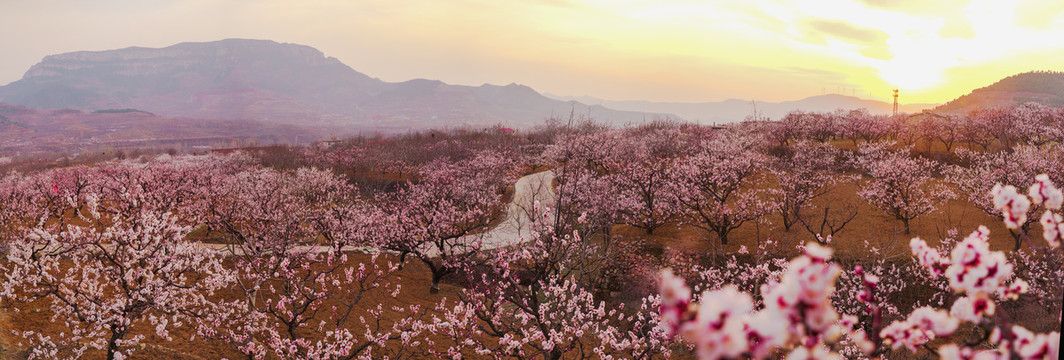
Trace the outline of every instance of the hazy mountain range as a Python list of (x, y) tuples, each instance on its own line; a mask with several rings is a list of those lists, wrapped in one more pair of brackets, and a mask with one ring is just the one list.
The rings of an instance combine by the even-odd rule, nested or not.
[[(84, 51), (48, 56), (28, 70), (22, 79), (0, 88), (0, 101), (38, 109), (56, 109), (71, 108), (89, 110), (131, 108), (171, 117), (255, 120), (309, 126), (338, 126), (346, 129), (395, 131), (404, 129), (468, 125), (481, 126), (500, 124), (513, 127), (532, 127), (553, 114), (568, 113), (574, 107), (585, 113), (588, 106), (548, 98), (525, 86), (514, 84), (499, 86), (486, 84), (478, 87), (451, 85), (433, 80), (418, 79), (397, 83), (389, 83), (361, 73), (311, 47), (263, 40), (229, 39), (203, 43), (183, 43), (160, 49), (134, 47), (107, 51)], [(641, 121), (646, 114), (592, 107), (592, 116), (614, 123)]]
[[(83, 51), (48, 56), (28, 70), (21, 80), (0, 87), (0, 151), (44, 142), (55, 148), (104, 144), (166, 143), (183, 139), (196, 144), (224, 142), (303, 142), (322, 138), (372, 132), (396, 132), (418, 129), (464, 126), (485, 127), (500, 124), (507, 127), (531, 128), (551, 116), (566, 118), (571, 110), (617, 126), (666, 117), (709, 123), (739, 122), (756, 111), (762, 117), (777, 119), (794, 110), (815, 111), (866, 108), (875, 113), (890, 114), (893, 104), (841, 95), (825, 95), (778, 103), (732, 99), (720, 102), (680, 103), (637, 101), (611, 101), (588, 97), (546, 96), (519, 84), (464, 86), (423, 79), (392, 83), (365, 75), (311, 47), (263, 40), (230, 39), (203, 43), (183, 43), (159, 49), (136, 47), (105, 51)], [(985, 104), (999, 105), (1034, 100), (1057, 106), (1064, 104), (1064, 75), (1057, 73), (1029, 73), (1013, 76), (938, 107), (940, 111), (962, 112)], [(927, 104), (901, 105), (900, 112), (916, 112), (934, 106)]]
[[(719, 102), (705, 102), (693, 103), (671, 102), (629, 101), (612, 101), (587, 96), (577, 97), (546, 94), (557, 99), (598, 105), (619, 110), (637, 111), (674, 114), (685, 120), (708, 124), (741, 121), (757, 112), (760, 118), (778, 119), (790, 112), (796, 110), (820, 112), (830, 112), (840, 108), (849, 110), (864, 108), (875, 114), (892, 114), (894, 104), (873, 100), (861, 99), (856, 97), (833, 94), (814, 96), (794, 101), (777, 102), (731, 99)], [(911, 113), (933, 108), (937, 104), (899, 104), (899, 112)]]

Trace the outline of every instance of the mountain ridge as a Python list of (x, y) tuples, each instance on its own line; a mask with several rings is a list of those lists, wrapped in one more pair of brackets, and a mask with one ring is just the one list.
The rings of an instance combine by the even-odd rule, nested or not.
[[(512, 84), (504, 86), (487, 84), (477, 87), (446, 84), (439, 80), (417, 79), (392, 83), (368, 76), (309, 46), (264, 40), (227, 39), (213, 42), (185, 42), (162, 48), (131, 47), (114, 50), (72, 52), (47, 56), (28, 70), (23, 78), (0, 88), (0, 101), (40, 109), (78, 108), (91, 111), (106, 108), (134, 108), (172, 117), (212, 119), (247, 119), (310, 126), (345, 126), (353, 130), (379, 129), (382, 121), (387, 128), (406, 129), (471, 125), (484, 126), (499, 124), (516, 127), (534, 127), (552, 113), (586, 105), (548, 99), (527, 86)], [(647, 114), (601, 108), (597, 113), (600, 120), (620, 124), (644, 118)], [(648, 114), (652, 116), (670, 116), (665, 114)]]
[(935, 111), (949, 113), (964, 114), (981, 107), (1013, 106), (1031, 101), (1053, 107), (1064, 107), (1064, 72), (1048, 71), (1030, 71), (1009, 76), (1001, 79), (987, 86), (975, 89), (966, 94), (935, 108)]

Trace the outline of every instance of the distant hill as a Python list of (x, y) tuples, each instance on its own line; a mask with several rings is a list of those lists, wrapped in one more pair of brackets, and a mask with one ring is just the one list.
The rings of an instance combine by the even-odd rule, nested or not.
[(1023, 73), (1007, 77), (989, 86), (973, 90), (972, 92), (940, 106), (934, 110), (941, 112), (956, 113), (966, 113), (979, 108), (1001, 106), (1010, 106), (1030, 102), (1035, 102), (1054, 107), (1064, 106), (1064, 72), (1053, 72), (1039, 71)]
[[(587, 105), (546, 98), (530, 88), (514, 84), (506, 86), (485, 85), (477, 87), (449, 85), (438, 81), (418, 79), (399, 83), (388, 83), (361, 73), (309, 46), (261, 40), (228, 39), (202, 43), (182, 43), (160, 49), (136, 47), (104, 51), (83, 51), (48, 56), (28, 70), (21, 79), (0, 88), (0, 101), (37, 109), (59, 109), (70, 108), (92, 111), (110, 109), (136, 109), (168, 117), (253, 120), (308, 126), (336, 125), (354, 131), (390, 130), (467, 125), (481, 126), (500, 123), (513, 127), (531, 127), (553, 114), (567, 113), (574, 107), (581, 113), (587, 113)], [(594, 107), (590, 110), (596, 119), (620, 124), (643, 119), (647, 114)]]
[(328, 136), (333, 129), (313, 129), (306, 127), (249, 120), (212, 120), (160, 117), (144, 111), (134, 109), (88, 112), (76, 109), (36, 110), (17, 105), (0, 103), (0, 154), (23, 152), (54, 151), (61, 152), (148, 147), (171, 148), (188, 151), (197, 150), (196, 146), (207, 147), (224, 147), (251, 144), (290, 143), (309, 142)]
[[(740, 121), (753, 114), (755, 107), (760, 116), (778, 120), (788, 113), (795, 110), (822, 112), (829, 112), (838, 109), (850, 110), (864, 108), (875, 114), (889, 114), (893, 112), (893, 104), (843, 95), (830, 94), (810, 97), (801, 100), (781, 102), (771, 102), (731, 99), (719, 102), (683, 103), (674, 102), (618, 101), (605, 100), (591, 97), (577, 97), (555, 96), (556, 99), (578, 101), (590, 104), (597, 104), (607, 107), (620, 110), (667, 113), (675, 114), (684, 119), (706, 123), (726, 123)], [(934, 107), (934, 104), (903, 104), (898, 107), (900, 112), (912, 113)]]

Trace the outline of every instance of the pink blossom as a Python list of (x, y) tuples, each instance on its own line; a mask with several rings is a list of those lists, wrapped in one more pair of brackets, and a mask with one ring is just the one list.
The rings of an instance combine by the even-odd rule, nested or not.
[(1029, 190), (1029, 194), (1033, 202), (1042, 204), (1046, 209), (1053, 210), (1060, 210), (1062, 202), (1064, 202), (1064, 195), (1053, 183), (1047, 174), (1040, 174), (1035, 177), (1035, 183), (1030, 186)]
[(904, 347), (908, 349), (912, 352), (916, 352), (918, 347), (926, 343), (934, 338), (934, 333), (929, 329), (922, 328), (908, 321), (897, 321), (883, 328), (879, 334), (885, 344), (894, 349), (898, 349)]
[(838, 354), (832, 352), (822, 344), (818, 344), (811, 349), (803, 346), (796, 348), (787, 355), (785, 359), (788, 360), (842, 360), (843, 358)]
[(1012, 342), (1015, 353), (1022, 359), (1057, 359), (1059, 354), (1059, 348), (1060, 334), (1056, 332), (1045, 334), (1036, 334), (1020, 326), (1016, 325), (1011, 328), (1012, 334), (1016, 337)]
[(977, 295), (973, 297), (962, 297), (956, 300), (951, 307), (950, 314), (958, 319), (975, 323), (981, 322), (983, 318), (994, 314), (995, 310), (995, 303), (984, 295)]
[(999, 251), (990, 252), (988, 243), (989, 231), (984, 225), (960, 242), (951, 252), (950, 265), (944, 273), (950, 281), (951, 287), (957, 292), (996, 294), (1006, 285), (1006, 281), (1011, 278), (1013, 266), (1007, 262), (1003, 253)]
[(927, 269), (933, 274), (941, 275), (949, 265), (949, 260), (941, 256), (937, 250), (928, 246), (926, 242), (917, 237), (910, 240), (910, 246), (913, 255), (917, 260), (919, 264)]
[(943, 310), (939, 310), (927, 306), (918, 308), (911, 313), (910, 320), (919, 327), (933, 331), (938, 336), (947, 336), (952, 334), (957, 328), (959, 324), (957, 319), (951, 317), (949, 313)]
[(710, 359), (733, 358), (737, 357), (747, 350), (748, 344), (743, 318), (752, 310), (752, 300), (748, 293), (739, 292), (735, 287), (729, 286), (719, 290), (702, 293), (701, 300), (695, 320), (684, 324), (681, 328), (681, 335), (694, 343), (698, 352), (700, 359)]
[(1041, 217), (1040, 222), (1043, 228), (1043, 237), (1051, 248), (1058, 248), (1061, 243), (1061, 239), (1064, 238), (1064, 218), (1059, 214), (1047, 210)]
[(1010, 185), (1002, 186), (998, 184), (991, 190), (994, 206), (1000, 210), (1004, 219), (1006, 226), (1011, 229), (1015, 229), (1026, 222), (1027, 218), (1027, 212), (1031, 204), (1029, 199), (1025, 196), (1018, 193), (1016, 188)]
[(674, 275), (671, 270), (667, 269), (662, 272), (661, 289), (661, 301), (660, 318), (661, 324), (670, 338), (678, 332), (691, 299), (691, 291), (685, 284), (683, 279)]
[(954, 344), (946, 344), (937, 349), (939, 356), (942, 360), (1005, 360), (1009, 358), (1008, 355), (997, 350), (990, 350), (974, 351), (970, 348), (961, 346)]

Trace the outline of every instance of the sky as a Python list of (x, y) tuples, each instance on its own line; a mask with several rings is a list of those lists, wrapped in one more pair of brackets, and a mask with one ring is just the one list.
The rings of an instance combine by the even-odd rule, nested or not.
[(154, 0), (0, 0), (0, 22), (6, 29), (0, 37), (0, 84), (11, 83), (46, 55), (83, 50), (108, 50), (133, 46), (163, 47), (182, 42), (238, 38), (265, 39), (312, 46), (365, 74), (392, 82), (424, 78), (465, 85), (520, 83), (545, 93), (610, 99), (690, 102), (719, 101), (731, 98), (781, 102), (834, 92), (890, 102), (891, 89), (899, 88), (901, 103), (942, 103), (1011, 75), (1032, 70), (1064, 70), (1064, 4), (1058, 0), (824, 0), (733, 1), (729, 0), (551, 0), (528, 1), (494, 0), (192, 0), (176, 1)]

